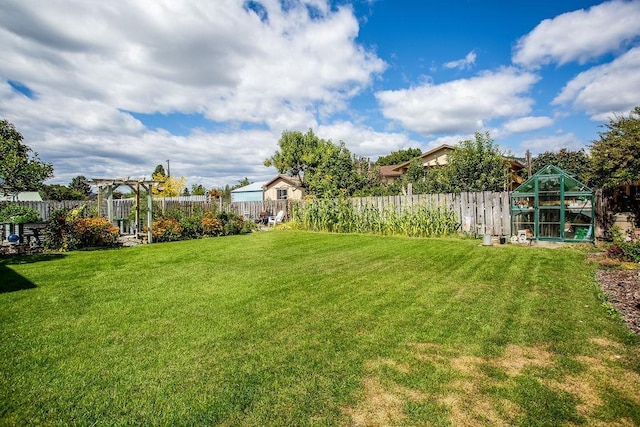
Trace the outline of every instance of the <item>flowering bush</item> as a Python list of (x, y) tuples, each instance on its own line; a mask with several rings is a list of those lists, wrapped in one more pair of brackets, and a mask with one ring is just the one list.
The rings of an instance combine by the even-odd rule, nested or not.
[(159, 242), (165, 242), (179, 240), (182, 236), (183, 228), (180, 224), (179, 221), (173, 218), (166, 217), (162, 217), (152, 222), (152, 234), (154, 241)]
[(224, 230), (222, 222), (217, 218), (211, 215), (207, 215), (202, 218), (201, 223), (203, 234), (210, 236), (220, 236)]
[(112, 247), (117, 245), (120, 230), (116, 227), (105, 218), (99, 217), (82, 217), (74, 220), (72, 227), (72, 232), (77, 240), (77, 245), (79, 248), (90, 247)]
[(52, 213), (45, 231), (45, 248), (65, 251), (93, 247), (113, 247), (118, 245), (119, 230), (105, 218), (97, 217), (88, 217), (82, 216), (83, 211), (83, 207), (72, 209), (61, 209)]

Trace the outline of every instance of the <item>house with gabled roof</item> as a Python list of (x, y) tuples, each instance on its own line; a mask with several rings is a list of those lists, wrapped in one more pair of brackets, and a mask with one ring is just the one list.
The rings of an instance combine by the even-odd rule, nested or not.
[(296, 177), (280, 174), (268, 182), (263, 186), (264, 194), (264, 200), (302, 200), (306, 194), (301, 184), (300, 180)]
[(403, 175), (407, 172), (412, 162), (417, 159), (422, 162), (424, 170), (426, 169), (447, 164), (448, 160), (448, 155), (455, 150), (455, 147), (445, 144), (428, 151), (419, 156), (415, 159), (410, 160), (395, 166), (392, 170), (400, 173)]
[[(380, 177), (382, 182), (389, 183), (401, 177), (406, 173), (413, 161), (417, 160), (421, 162), (424, 170), (440, 166), (447, 165), (450, 154), (457, 148), (446, 144), (440, 146), (426, 152), (412, 160), (396, 165), (384, 167), (380, 167)], [(524, 180), (518, 173), (524, 168), (524, 164), (516, 159), (510, 158), (504, 158), (508, 162), (511, 185), (511, 190), (521, 184)]]

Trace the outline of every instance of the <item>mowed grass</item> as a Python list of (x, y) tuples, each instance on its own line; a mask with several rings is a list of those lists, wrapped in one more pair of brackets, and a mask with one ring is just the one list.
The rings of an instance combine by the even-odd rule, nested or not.
[(427, 239), (273, 231), (241, 236), (187, 241), (123, 249), (0, 259), (0, 425), (407, 425), (640, 425), (640, 361), (638, 341), (604, 303), (584, 253), (573, 249), (544, 249), (510, 246), (483, 247), (475, 240)]

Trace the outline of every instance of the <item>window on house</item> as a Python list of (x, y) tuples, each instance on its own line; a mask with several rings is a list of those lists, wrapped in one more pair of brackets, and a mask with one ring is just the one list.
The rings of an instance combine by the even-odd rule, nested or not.
[(288, 194), (287, 189), (277, 189), (277, 199), (280, 200), (286, 200)]

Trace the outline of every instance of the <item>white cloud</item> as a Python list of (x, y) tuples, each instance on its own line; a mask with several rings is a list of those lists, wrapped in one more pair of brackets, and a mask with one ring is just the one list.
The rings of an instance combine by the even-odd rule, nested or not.
[(323, 139), (330, 139), (336, 143), (342, 140), (350, 151), (360, 157), (367, 157), (373, 159), (401, 149), (420, 147), (421, 143), (413, 140), (407, 135), (403, 133), (395, 133), (379, 132), (367, 127), (357, 126), (349, 122), (340, 122), (332, 124), (319, 126), (316, 134)]
[(637, 105), (640, 99), (640, 48), (634, 48), (610, 63), (594, 67), (580, 74), (566, 84), (559, 95), (553, 100), (553, 104), (558, 105), (570, 104), (575, 108), (584, 109), (595, 121), (605, 121), (617, 114), (627, 113)]
[(534, 67), (555, 62), (561, 65), (569, 62), (576, 61), (583, 63), (589, 60), (617, 50), (623, 43), (635, 39), (640, 33), (640, 1), (630, 1), (616, 0), (591, 7), (587, 10), (579, 10), (562, 14), (552, 19), (546, 19), (536, 26), (533, 30), (518, 41), (513, 53), (513, 63), (530, 67)]
[(512, 120), (505, 123), (502, 128), (501, 134), (510, 134), (528, 132), (551, 126), (555, 122), (552, 118), (544, 116), (530, 116), (526, 117), (523, 117)]
[(426, 83), (416, 87), (401, 90), (376, 92), (376, 96), (385, 116), (399, 122), (406, 128), (424, 135), (458, 132), (468, 133), (484, 129), (486, 121), (498, 118), (512, 117), (529, 113), (533, 99), (525, 95), (539, 78), (530, 72), (521, 72), (511, 67), (492, 72), (484, 72), (476, 77), (451, 81), (437, 85)]
[[(273, 172), (261, 166), (264, 159), (273, 152), (283, 129), (316, 127), (319, 120), (344, 109), (351, 98), (363, 91), (387, 64), (355, 41), (360, 27), (351, 7), (332, 8), (327, 0), (260, 0), (260, 15), (236, 0), (141, 0), (134, 2), (109, 2), (5, 0), (0, 18), (0, 43), (3, 47), (3, 59), (0, 63), (0, 116), (13, 122), (42, 157), (54, 161), (56, 180), (66, 183), (76, 174), (103, 176), (148, 175), (156, 165), (171, 157), (173, 170), (186, 176), (209, 176), (211, 184), (223, 185), (226, 179)], [(240, 130), (248, 123), (257, 124), (261, 131), (225, 131), (213, 134), (195, 132), (185, 138), (147, 129), (126, 111), (142, 113), (195, 113)], [(39, 95), (31, 100), (9, 88), (7, 80), (19, 81)]]
[(475, 52), (471, 51), (462, 59), (445, 63), (443, 67), (451, 69), (454, 68), (462, 70), (471, 68), (475, 63), (477, 56)]
[(563, 148), (571, 150), (579, 150), (586, 147), (584, 143), (572, 133), (563, 134), (524, 140), (520, 145), (518, 154), (523, 155), (527, 149), (531, 151), (532, 155), (536, 155), (548, 151), (557, 151)]
[(474, 133), (470, 133), (468, 134), (464, 134), (450, 135), (439, 137), (428, 142), (424, 151), (426, 151), (445, 145), (456, 146), (459, 142), (474, 139)]
[(6, 57), (0, 68), (0, 75), (8, 79), (20, 78), (23, 83), (40, 93), (59, 92), (71, 98), (94, 99), (125, 110), (148, 113), (180, 111), (203, 113), (212, 120), (225, 121), (267, 122), (271, 116), (287, 109), (304, 109), (318, 104), (326, 108), (342, 109), (344, 99), (352, 96), (369, 83), (373, 75), (384, 70), (384, 62), (355, 43), (359, 24), (349, 7), (330, 12), (325, 0), (307, 2), (323, 17), (312, 19), (303, 3), (289, 2), (286, 11), (278, 1), (263, 1), (269, 19), (263, 22), (254, 12), (245, 10), (239, 2), (228, 0), (214, 2), (168, 1), (144, 1), (101, 5), (83, 2), (73, 5), (62, 2), (9, 2), (0, 22), (5, 29), (0, 34)]

